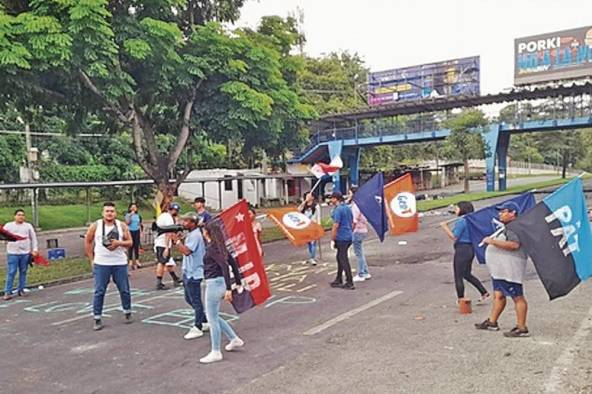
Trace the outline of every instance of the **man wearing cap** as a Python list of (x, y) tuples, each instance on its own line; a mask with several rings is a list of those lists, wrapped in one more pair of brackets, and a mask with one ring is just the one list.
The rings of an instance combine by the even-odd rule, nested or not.
[[(483, 240), (484, 244), (488, 245), (485, 254), (486, 262), (492, 278), (494, 293), (494, 301), (490, 317), (483, 322), (475, 325), (477, 329), (499, 331), (498, 319), (506, 307), (506, 298), (511, 297), (515, 305), (517, 321), (516, 327), (503, 334), (507, 337), (528, 337), (529, 333), (526, 323), (528, 305), (523, 293), (523, 281), (526, 269), (527, 259), (527, 254), (521, 246), (518, 236), (510, 230), (503, 228)], [(497, 207), (500, 220), (505, 226), (517, 218), (519, 211), (519, 206), (515, 202), (509, 201)]]
[[(352, 274), (348, 254), (348, 250), (352, 243), (353, 225), (353, 215), (351, 209), (344, 201), (342, 193), (338, 191), (334, 191), (331, 196), (331, 202), (335, 207), (332, 213), (333, 226), (332, 227), (332, 240), (337, 250), (336, 258), (338, 267), (336, 279), (330, 285), (334, 287), (342, 288), (348, 290), (354, 290)], [(343, 274), (345, 271), (346, 283), (343, 285)]]
[[(171, 260), (171, 243), (172, 233), (162, 233), (155, 238), (154, 245), (157, 263), (156, 270), (156, 277), (157, 281), (156, 288), (158, 290), (163, 290), (166, 288), (162, 281), (165, 270), (166, 269), (172, 278), (175, 285), (182, 283), (174, 271), (175, 265), (168, 262)], [(180, 211), (180, 206), (176, 203), (171, 203), (167, 211), (158, 216), (156, 223), (157, 227), (165, 227), (177, 224), (175, 219)]]
[(172, 234), (171, 239), (176, 248), (183, 256), (182, 268), (185, 300), (195, 310), (195, 317), (194, 324), (184, 337), (185, 339), (190, 340), (203, 336), (203, 332), (207, 327), (206, 318), (202, 301), (201, 292), (201, 284), (204, 277), (204, 264), (203, 260), (205, 253), (205, 243), (198, 225), (200, 221), (199, 215), (194, 212), (190, 212), (182, 217), (183, 222), (183, 226), (188, 232), (184, 238), (184, 242), (182, 242), (177, 234)]

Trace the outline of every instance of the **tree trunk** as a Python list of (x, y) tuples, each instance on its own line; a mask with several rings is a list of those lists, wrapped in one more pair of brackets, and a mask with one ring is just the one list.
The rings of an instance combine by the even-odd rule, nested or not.
[(468, 159), (464, 159), (463, 161), (464, 167), (464, 193), (469, 193), (470, 189), (469, 182), (470, 173), (469, 172), (469, 164)]
[(567, 152), (564, 152), (562, 158), (562, 179), (565, 179), (567, 175), (567, 169), (569, 160), (569, 156)]

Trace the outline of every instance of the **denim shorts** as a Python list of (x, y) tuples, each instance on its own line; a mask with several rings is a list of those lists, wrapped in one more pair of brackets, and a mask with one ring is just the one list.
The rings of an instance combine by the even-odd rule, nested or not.
[(493, 290), (496, 291), (502, 292), (504, 296), (509, 297), (515, 298), (516, 297), (523, 296), (523, 285), (518, 283), (509, 282), (504, 280), (492, 279), (493, 285)]

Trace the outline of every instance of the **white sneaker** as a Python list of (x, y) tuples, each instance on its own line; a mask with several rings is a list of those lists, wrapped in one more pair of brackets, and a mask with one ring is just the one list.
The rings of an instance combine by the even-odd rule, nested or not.
[(371, 274), (367, 273), (369, 274), (365, 274), (364, 277), (364, 279), (368, 280), (372, 278)]
[(198, 338), (204, 335), (202, 331), (198, 328), (194, 326), (187, 332), (187, 333), (184, 337), (184, 339), (189, 340)]
[(317, 265), (317, 261), (314, 259), (310, 259), (310, 263), (312, 266), (316, 266)]
[(211, 351), (209, 354), (204, 357), (200, 359), (200, 363), (202, 363), (206, 364), (220, 361), (223, 359), (223, 355), (220, 351), (216, 352)]
[(210, 330), (210, 324), (206, 322), (207, 323), (202, 323), (202, 330), (200, 331), (205, 332), (211, 331)]
[(364, 277), (357, 275), (353, 277), (353, 282), (361, 282), (365, 281), (365, 277)]
[(225, 350), (228, 351), (232, 351), (239, 348), (244, 346), (244, 341), (239, 338), (234, 338), (227, 346), (226, 344)]

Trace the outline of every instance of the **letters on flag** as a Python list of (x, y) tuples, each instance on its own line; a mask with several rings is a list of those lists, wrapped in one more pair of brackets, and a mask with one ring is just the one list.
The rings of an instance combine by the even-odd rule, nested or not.
[(386, 209), (390, 227), (391, 234), (396, 235), (417, 231), (419, 222), (417, 207), (414, 191), (415, 191), (411, 174), (408, 173), (403, 176), (388, 184), (384, 188), (384, 195), (386, 199)]
[(12, 242), (22, 240), (26, 239), (25, 238), (21, 236), (12, 233), (4, 228), (3, 225), (0, 225), (0, 240), (5, 241)]
[(272, 219), (275, 224), (280, 228), (294, 246), (301, 246), (313, 241), (319, 240), (324, 235), (324, 231), (323, 227), (300, 212), (293, 208), (281, 208), (268, 211), (268, 217)]
[(576, 178), (541, 201), (531, 210), (508, 225), (508, 229), (512, 230), (518, 235), (520, 242), (531, 258), (539, 276), (551, 300), (568, 294), (580, 282), (592, 277), (592, 234), (586, 208), (586, 204), (581, 178)]
[(382, 173), (378, 173), (361, 186), (356, 192), (353, 197), (353, 200), (363, 214), (374, 229), (382, 242), (388, 229), (388, 221), (385, 210), (384, 178)]
[(252, 298), (254, 305), (259, 305), (265, 302), (271, 295), (265, 270), (262, 257), (259, 252), (256, 239), (252, 227), (252, 223), (248, 211), (248, 203), (244, 200), (242, 200), (220, 213), (217, 218), (221, 221), (226, 238), (226, 242), (228, 249), (238, 264), (241, 275), (242, 274), (244, 286)]
[(481, 244), (482, 240), (499, 230), (503, 225), (499, 220), (499, 213), (496, 207), (504, 203), (510, 201), (516, 203), (519, 208), (519, 216), (530, 210), (536, 203), (533, 193), (528, 192), (507, 200), (499, 204), (483, 208), (472, 213), (464, 216), (468, 226), (472, 245), (479, 264), (485, 264), (485, 254), (486, 244)]
[(333, 175), (339, 171), (343, 166), (343, 162), (340, 156), (335, 156), (329, 164), (321, 163), (320, 162), (315, 164), (310, 168), (310, 172), (314, 174), (316, 178), (320, 179), (321, 178), (326, 175)]

